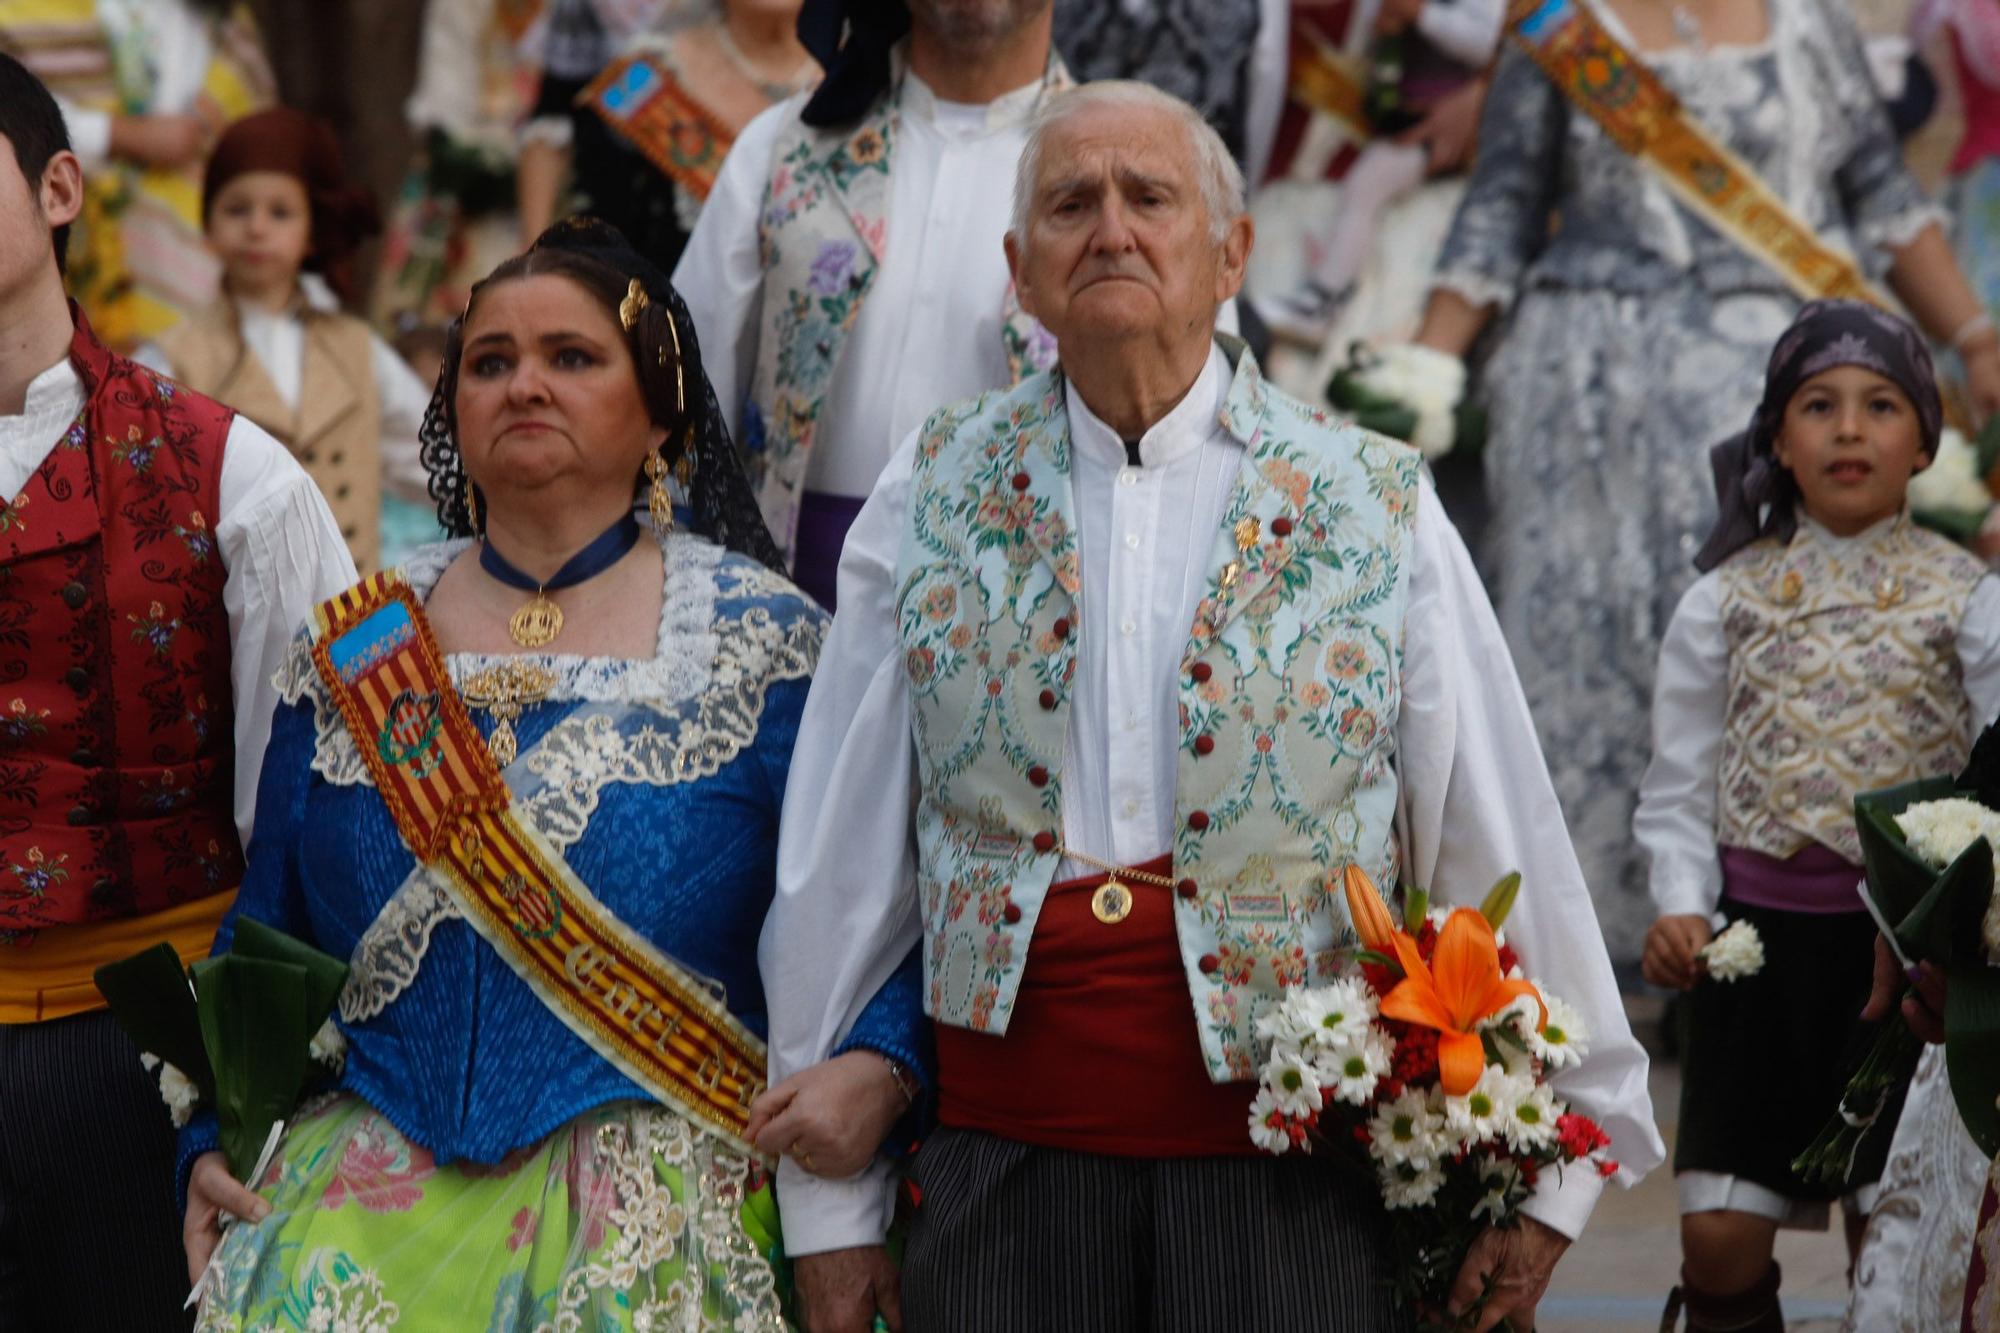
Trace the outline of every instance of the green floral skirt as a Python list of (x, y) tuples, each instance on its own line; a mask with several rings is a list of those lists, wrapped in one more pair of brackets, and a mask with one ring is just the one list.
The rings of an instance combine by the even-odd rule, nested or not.
[(661, 1106), (629, 1102), (599, 1108), (493, 1166), (465, 1163), (441, 1166), (363, 1101), (344, 1093), (300, 1109), (257, 1190), (273, 1207), (263, 1223), (232, 1225), (222, 1243), (217, 1273), (201, 1312), (197, 1333), (452, 1333), (658, 1333), (703, 1330), (789, 1329), (782, 1305), (787, 1277), (770, 1178), (758, 1163)]

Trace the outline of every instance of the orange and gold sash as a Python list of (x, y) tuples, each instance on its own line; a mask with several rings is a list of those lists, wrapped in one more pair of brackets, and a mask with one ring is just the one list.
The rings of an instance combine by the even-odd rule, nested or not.
[(1304, 39), (1298, 47), (1290, 69), (1290, 95), (1303, 106), (1333, 116), (1356, 142), (1365, 143), (1374, 136), (1364, 109), (1364, 81), (1356, 76), (1353, 60), (1308, 29), (1300, 33)]
[(579, 94), (577, 99), (601, 117), (613, 130), (629, 141), (664, 174), (700, 202), (709, 195), (735, 135), (717, 116), (695, 101), (656, 55), (640, 50), (616, 60)]
[(751, 1151), (744, 1137), (750, 1104), (765, 1085), (765, 1045), (712, 997), (708, 989), (603, 906), (544, 838), (513, 813), (511, 793), (452, 682), (420, 604), (409, 588), (390, 572), (373, 576), (318, 608), (313, 660), (408, 847), (441, 878), (468, 921), (569, 1029), (656, 1098)]
[(1511, 0), (1508, 34), (1571, 103), (1595, 120), (1620, 148), (1653, 171), (1684, 205), (1783, 278), (1803, 299), (1847, 298), (1895, 308), (1852, 259), (1823, 245), (1810, 227), (1744, 161), (1697, 124), (1645, 62), (1620, 43), (1581, 0)]

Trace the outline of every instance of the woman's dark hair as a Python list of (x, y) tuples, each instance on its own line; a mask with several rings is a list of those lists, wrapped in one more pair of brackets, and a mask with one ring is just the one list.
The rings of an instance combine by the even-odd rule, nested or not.
[[(71, 142), (60, 109), (48, 89), (14, 57), (0, 51), (0, 133), (6, 136), (32, 197), (38, 197), (37, 188), (50, 161), (59, 153), (71, 150)], [(58, 273), (66, 273), (66, 251), (71, 225), (65, 224), (51, 229)]]
[[(504, 262), (472, 288), (464, 316), (447, 333), (438, 396), (444, 415), (444, 436), (426, 440), (421, 458), (430, 473), (429, 489), (443, 527), (454, 536), (473, 536), (475, 529), (465, 502), (465, 478), (457, 444), (455, 396), (463, 354), (464, 330), (485, 291), (501, 283), (537, 276), (562, 276), (589, 294), (621, 329), (620, 305), (627, 298), (631, 280), (595, 257), (579, 250), (538, 247)], [(667, 305), (650, 301), (624, 336), (650, 420), (669, 432), (661, 451), (669, 466), (677, 462), (690, 437), (687, 427), (693, 384), (683, 382), (684, 371), (675, 354), (677, 337)], [(650, 485), (642, 472), (634, 480), (635, 499)]]

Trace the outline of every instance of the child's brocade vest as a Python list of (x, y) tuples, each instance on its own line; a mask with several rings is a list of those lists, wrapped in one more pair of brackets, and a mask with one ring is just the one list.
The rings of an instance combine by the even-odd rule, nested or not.
[(1788, 544), (1766, 538), (1720, 567), (1722, 623), (1729, 654), (1727, 709), (1719, 774), (1719, 842), (1784, 858), (1814, 841), (1860, 864), (1852, 798), (1860, 792), (1959, 771), (1967, 759), (1972, 727), (1956, 649), (1958, 631), (1970, 594), (1986, 568), (1969, 553), (1902, 517), (1880, 536), (1840, 547), (1803, 529)]
[[(1340, 891), (1344, 866), (1356, 862), (1384, 885), (1393, 883), (1397, 778), (1393, 759), (1401, 693), (1403, 623), (1419, 458), (1407, 447), (1335, 421), (1269, 388), (1240, 342), (1222, 339), (1237, 366), (1221, 422), (1247, 449), (1219, 531), (1208, 539), (1207, 582), (1181, 661), (1173, 856), (1179, 947), (1210, 1076), (1220, 1082), (1254, 1076), (1257, 1016), (1288, 987), (1327, 979), (1354, 938)], [(1096, 631), (1092, 609), (1082, 604), (1064, 380), (1058, 370), (933, 416), (921, 436), (896, 584), (900, 635), (912, 698), (921, 790), (917, 824), (928, 1012), (941, 1022), (1004, 1034), (1044, 897), (1061, 861), (1061, 768), (1080, 636)]]

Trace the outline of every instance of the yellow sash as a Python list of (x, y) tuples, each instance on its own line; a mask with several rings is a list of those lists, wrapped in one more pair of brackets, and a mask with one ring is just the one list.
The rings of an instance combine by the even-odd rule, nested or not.
[(743, 1137), (750, 1105), (765, 1084), (765, 1047), (704, 986), (598, 902), (550, 844), (512, 812), (509, 789), (451, 680), (415, 594), (390, 572), (373, 576), (318, 608), (313, 660), (408, 847), (443, 880), (469, 923), (572, 1031), (656, 1098), (753, 1152)]
[(1770, 267), (1804, 299), (1833, 298), (1857, 299), (1894, 309), (1887, 297), (1867, 279), (1853, 259), (1824, 246), (1811, 228), (1735, 154), (1687, 115), (1676, 97), (1642, 61), (1615, 38), (1581, 0), (1511, 0), (1509, 35), (1569, 101), (1596, 121), (1619, 147), (1652, 170), (1680, 201), (1748, 253)]
[(1333, 116), (1353, 139), (1364, 144), (1374, 136), (1364, 111), (1364, 83), (1355, 76), (1350, 59), (1308, 29), (1303, 34), (1307, 39), (1296, 54), (1290, 69), (1290, 92), (1293, 98), (1307, 107)]
[(577, 97), (619, 134), (628, 140), (656, 167), (699, 202), (708, 197), (734, 136), (722, 121), (694, 100), (658, 58), (641, 50), (614, 61)]

